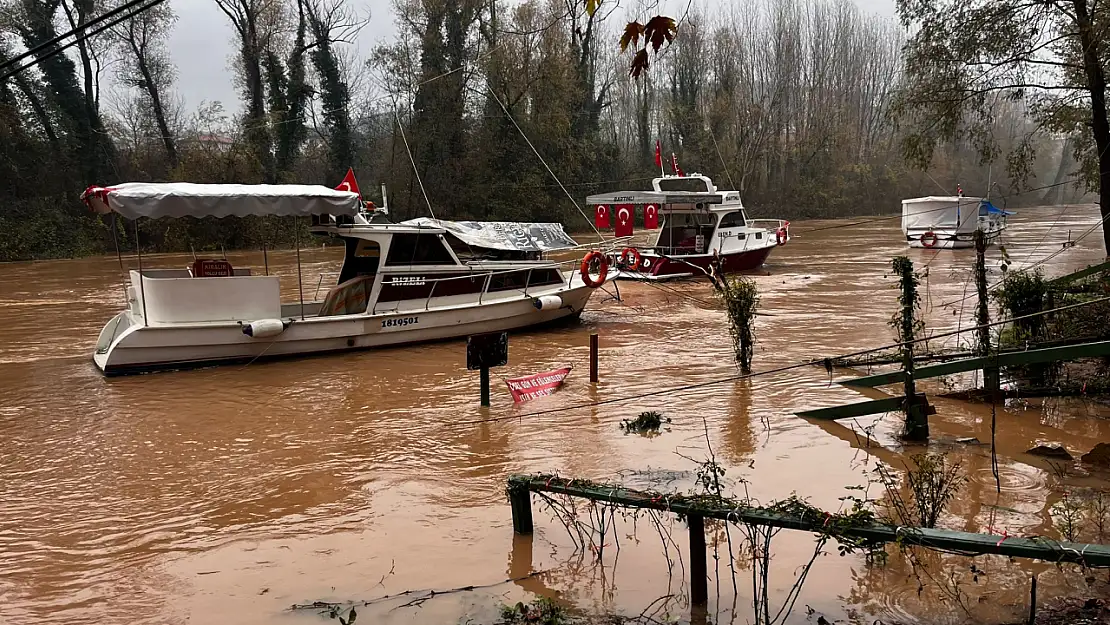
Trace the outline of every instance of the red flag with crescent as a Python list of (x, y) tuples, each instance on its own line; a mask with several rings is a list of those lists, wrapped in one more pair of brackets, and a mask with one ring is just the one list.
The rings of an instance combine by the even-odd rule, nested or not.
[(614, 206), (616, 218), (615, 231), (615, 236), (620, 237), (631, 236), (634, 231), (633, 219), (634, 215), (634, 204), (618, 204)]
[(345, 191), (350, 191), (356, 193), (361, 199), (361, 194), (354, 175), (353, 168), (350, 168), (340, 184), (336, 188), (336, 190)]
[(680, 177), (684, 177), (684, 173), (679, 166), (676, 155), (672, 152), (672, 164), (675, 174)]
[(644, 208), (644, 225), (645, 229), (657, 229), (659, 225), (658, 205), (652, 204), (647, 204)]
[(598, 229), (610, 227), (610, 214), (609, 207), (603, 204), (595, 205), (595, 225)]
[(656, 166), (662, 170), (663, 164), (662, 165), (661, 143), (657, 139), (655, 147), (655, 162)]

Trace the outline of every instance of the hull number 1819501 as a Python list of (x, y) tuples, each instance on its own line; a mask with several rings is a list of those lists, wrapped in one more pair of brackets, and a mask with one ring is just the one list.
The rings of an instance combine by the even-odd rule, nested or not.
[(406, 318), (394, 318), (382, 320), (382, 328), (391, 327), (398, 327), (418, 324), (418, 317), (408, 317)]

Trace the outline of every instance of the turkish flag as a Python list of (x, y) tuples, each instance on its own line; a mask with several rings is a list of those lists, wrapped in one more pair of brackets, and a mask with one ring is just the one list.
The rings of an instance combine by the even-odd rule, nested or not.
[(678, 163), (677, 158), (673, 152), (672, 154), (672, 165), (675, 172), (679, 177), (684, 177), (684, 173), (680, 167)]
[(600, 204), (595, 206), (595, 226), (600, 229), (610, 227), (610, 220), (609, 207), (606, 205)]
[(644, 207), (644, 225), (645, 229), (657, 229), (659, 225), (658, 206), (654, 204), (649, 204)]
[(661, 150), (661, 145), (658, 139), (655, 146), (655, 165), (661, 169), (663, 168)]
[(349, 169), (343, 180), (336, 188), (336, 190), (355, 192), (361, 199), (361, 194), (354, 175), (353, 168), (349, 168)]
[(634, 226), (633, 222), (634, 214), (634, 204), (618, 204), (614, 206), (616, 213), (615, 236), (620, 237), (631, 236), (634, 231)]

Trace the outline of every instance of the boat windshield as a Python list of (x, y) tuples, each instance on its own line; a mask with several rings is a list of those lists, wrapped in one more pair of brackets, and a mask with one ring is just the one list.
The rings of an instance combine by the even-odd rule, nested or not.
[(655, 247), (664, 254), (706, 254), (715, 227), (716, 215), (709, 213), (678, 212), (664, 214), (664, 221)]

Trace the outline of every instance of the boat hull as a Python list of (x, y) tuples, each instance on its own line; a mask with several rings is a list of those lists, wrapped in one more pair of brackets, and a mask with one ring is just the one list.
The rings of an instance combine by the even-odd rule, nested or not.
[[(927, 246), (922, 242), (921, 238), (927, 230), (918, 230), (910, 229), (906, 235), (907, 242), (911, 248), (935, 249), (965, 249), (974, 247), (974, 233), (961, 232), (957, 233), (951, 230), (936, 230), (932, 231), (937, 237), (935, 245)], [(985, 231), (986, 243), (989, 246), (996, 244), (1002, 233), (1003, 228)]]
[(121, 313), (106, 325), (93, 358), (96, 365), (108, 376), (246, 362), (395, 346), (459, 338), (473, 334), (523, 329), (575, 318), (581, 314), (594, 290), (583, 285), (558, 292), (563, 304), (559, 308), (537, 309), (531, 297), (520, 297), (478, 304), (373, 314), (295, 319), (279, 335), (265, 338), (253, 338), (244, 334), (239, 322), (142, 326), (131, 324), (128, 311)]
[(711, 261), (719, 257), (723, 273), (738, 273), (755, 270), (762, 266), (776, 246), (768, 246), (762, 248), (732, 253), (724, 253), (716, 257), (710, 254), (662, 257), (647, 251), (642, 252), (641, 269), (637, 271), (620, 271), (616, 279), (649, 280), (663, 280), (673, 278), (700, 277), (710, 270)]

